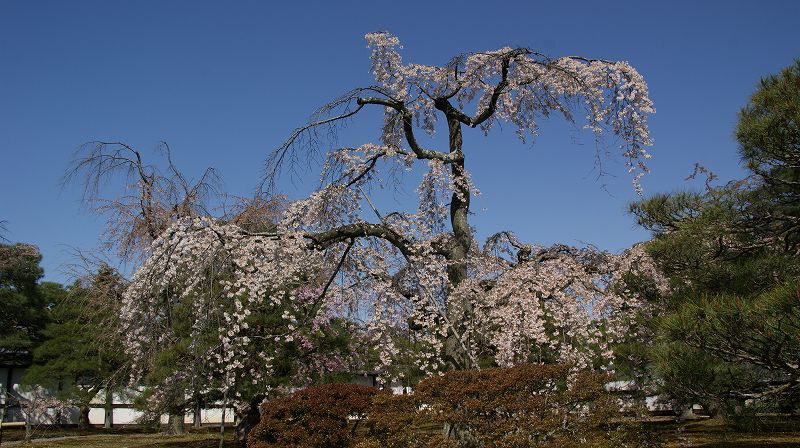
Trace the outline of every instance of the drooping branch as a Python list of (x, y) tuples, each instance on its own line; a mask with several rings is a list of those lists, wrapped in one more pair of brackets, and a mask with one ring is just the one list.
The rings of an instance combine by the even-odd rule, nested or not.
[[(135, 241), (144, 238), (152, 242), (164, 229), (166, 224), (161, 217), (165, 211), (159, 207), (154, 197), (158, 192), (156, 188), (156, 176), (154, 167), (144, 164), (140, 152), (127, 144), (120, 142), (93, 141), (85, 144), (80, 147), (62, 180), (62, 187), (80, 177), (83, 185), (83, 200), (90, 204), (105, 202), (100, 195), (100, 186), (109, 177), (120, 171), (124, 172), (127, 178), (134, 181), (139, 190), (139, 194), (111, 201), (101, 206), (96, 206), (98, 212), (109, 211), (116, 215), (110, 219), (117, 221), (130, 220), (130, 227), (138, 230), (129, 232), (120, 245), (121, 252), (125, 257), (138, 245)], [(109, 222), (109, 228), (113, 227)]]
[[(340, 226), (321, 232), (304, 232), (301, 237), (306, 240), (308, 249), (317, 250), (324, 250), (338, 243), (363, 238), (378, 238), (384, 240), (400, 251), (407, 258), (418, 254), (413, 242), (401, 233), (383, 223), (378, 224), (365, 222), (358, 222)], [(264, 232), (253, 232), (239, 228), (237, 233), (243, 237), (268, 240), (279, 240), (287, 236), (278, 231), (272, 230)], [(225, 235), (211, 229), (223, 245), (227, 242)]]
[[(277, 149), (270, 154), (266, 164), (267, 167), (264, 179), (261, 186), (261, 190), (274, 188), (274, 183), (278, 176), (279, 172), (285, 163), (287, 157), (295, 157), (292, 149), (303, 136), (312, 132), (318, 127), (338, 122), (354, 115), (364, 107), (360, 104), (356, 109), (347, 111), (338, 115), (311, 122), (294, 130), (284, 143)], [(316, 144), (313, 138), (310, 144), (312, 147)], [(333, 130), (328, 132), (334, 132)]]
[[(487, 238), (484, 247), (484, 252), (497, 252), (506, 254), (515, 257), (517, 262), (524, 262), (531, 258), (533, 248), (531, 245), (520, 242), (515, 234), (509, 231), (501, 231)], [(515, 252), (511, 250), (513, 248)]]
[[(384, 151), (370, 157), (361, 172), (347, 181), (346, 186), (348, 187), (352, 186), (363, 180), (373, 170), (377, 163), (380, 158), (386, 155)], [(344, 180), (340, 178), (338, 183)]]
[[(364, 181), (368, 180), (380, 160), (389, 155), (389, 148), (379, 147), (377, 145), (365, 145), (358, 148), (341, 148), (330, 153), (326, 164), (326, 168), (323, 172), (320, 189), (324, 187), (324, 183), (327, 178), (331, 179), (331, 185), (342, 185), (349, 187), (360, 185)], [(366, 158), (353, 163), (343, 163), (340, 153), (349, 152), (356, 153), (363, 152)], [(338, 177), (334, 177), (330, 175), (338, 165), (341, 169), (344, 164), (342, 171)], [(410, 154), (404, 150), (394, 150), (393, 148), (392, 153), (406, 156)], [(364, 150), (368, 146), (375, 151)]]
[(326, 294), (328, 290), (333, 283), (337, 274), (341, 269), (350, 252), (350, 251), (355, 243), (355, 239), (351, 238), (349, 241), (338, 262), (331, 274), (329, 279), (326, 283), (318, 297), (318, 300), (322, 299)]
[(360, 104), (361, 95), (367, 93), (377, 93), (383, 96), (383, 100), (387, 102), (397, 101), (384, 89), (379, 86), (371, 86), (354, 89), (318, 109), (311, 117), (308, 123), (295, 129), (283, 143), (270, 154), (266, 162), (266, 167), (260, 188), (262, 190), (268, 190), (273, 189), (281, 171), (288, 162), (290, 171), (298, 161), (297, 149), (304, 149), (303, 160), (309, 161), (317, 154), (318, 148), (321, 144), (318, 132), (322, 128), (326, 129), (327, 140), (335, 141), (339, 127), (344, 125), (348, 119), (361, 111), (365, 104)]
[(167, 192), (169, 196), (173, 198), (173, 208), (177, 216), (192, 216), (196, 214), (194, 209), (199, 209), (201, 215), (212, 215), (203, 206), (203, 200), (213, 193), (217, 193), (217, 187), (221, 182), (214, 167), (207, 167), (200, 177), (198, 181), (193, 183), (186, 179), (185, 175), (177, 168), (172, 159), (171, 150), (167, 142), (161, 140), (159, 148), (166, 159), (168, 163), (168, 169), (171, 174), (170, 177), (173, 181), (168, 183), (172, 191)]
[(488, 105), (481, 111), (477, 113), (474, 117), (470, 117), (460, 110), (456, 109), (449, 100), (460, 90), (460, 87), (454, 91), (443, 96), (434, 99), (435, 107), (441, 111), (448, 117), (453, 118), (466, 125), (473, 128), (483, 123), (495, 113), (498, 100), (505, 91), (509, 84), (508, 79), (508, 73), (511, 61), (518, 56), (533, 54), (530, 50), (523, 48), (519, 48), (508, 52), (501, 59), (501, 73), (499, 82), (494, 86)]
[(406, 237), (395, 230), (384, 224), (378, 224), (363, 222), (358, 222), (341, 226), (324, 232), (304, 234), (306, 238), (311, 241), (311, 245), (318, 249), (322, 249), (336, 243), (346, 241), (353, 238), (370, 237), (375, 237), (383, 239), (387, 241), (407, 256), (412, 256), (416, 254), (412, 242)]
[(371, 104), (380, 105), (394, 109), (401, 114), (403, 122), (403, 130), (407, 143), (418, 159), (431, 159), (440, 160), (446, 163), (452, 163), (457, 157), (451, 153), (445, 153), (434, 150), (422, 148), (419, 144), (415, 136), (413, 122), (413, 115), (402, 101), (373, 97), (366, 97), (364, 98), (358, 98), (357, 103), (361, 105)]
[[(281, 168), (288, 163), (291, 169), (300, 160), (295, 152), (302, 147), (306, 150), (303, 160), (308, 160), (316, 154), (318, 148), (321, 144), (318, 133), (320, 128), (325, 128), (327, 136), (330, 140), (335, 140), (338, 126), (342, 125), (350, 118), (357, 114), (367, 105), (376, 105), (395, 110), (402, 121), (402, 132), (406, 143), (417, 159), (424, 160), (439, 160), (445, 163), (451, 163), (462, 159), (463, 155), (450, 152), (442, 152), (422, 147), (416, 137), (414, 127), (414, 113), (410, 111), (405, 102), (394, 97), (383, 88), (374, 86), (354, 90), (320, 108), (308, 123), (294, 130), (280, 146), (270, 154), (261, 188), (273, 188)], [(406, 156), (410, 153), (402, 148), (392, 148), (394, 154)], [(364, 93), (377, 93), (382, 96), (363, 96)], [(373, 165), (378, 160), (373, 160)]]

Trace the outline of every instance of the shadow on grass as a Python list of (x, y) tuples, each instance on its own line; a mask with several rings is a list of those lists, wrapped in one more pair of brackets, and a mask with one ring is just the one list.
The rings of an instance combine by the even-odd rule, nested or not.
[(733, 441), (717, 442), (698, 444), (693, 444), (692, 447), (697, 448), (796, 448), (800, 447), (800, 442), (788, 442), (770, 441), (772, 440), (765, 441)]

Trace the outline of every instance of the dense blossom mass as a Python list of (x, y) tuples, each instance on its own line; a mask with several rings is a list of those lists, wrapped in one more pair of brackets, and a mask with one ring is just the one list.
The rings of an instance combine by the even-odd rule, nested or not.
[[(148, 258), (133, 279), (124, 300), (128, 352), (144, 360), (168, 324), (170, 302), (191, 301), (192, 327), (200, 341), (212, 326), (219, 341), (204, 346), (205, 356), (219, 378), (246, 378), (257, 384), (270, 374), (275, 356), (262, 341), (298, 342), (312, 355), (314, 368), (334, 370), (352, 365), (353, 360), (314, 351), (314, 337), (334, 322), (346, 322), (361, 344), (375, 349), (362, 368), (377, 369), (390, 379), (404, 375), (399, 360), (432, 374), (451, 368), (476, 368), (488, 361), (505, 367), (523, 362), (564, 362), (579, 366), (611, 367), (612, 345), (632, 335), (635, 317), (645, 308), (644, 291), (666, 288), (649, 258), (638, 245), (620, 254), (557, 245), (547, 248), (520, 243), (511, 232), (497, 233), (480, 246), (468, 221), (470, 197), (478, 193), (466, 167), (461, 128), (480, 128), (487, 133), (500, 121), (511, 123), (522, 140), (536, 135), (539, 120), (556, 111), (570, 121), (582, 113), (587, 128), (599, 135), (608, 130), (624, 141), (622, 149), (638, 190), (638, 179), (647, 169), (649, 137), (645, 117), (654, 111), (641, 75), (626, 63), (571, 57), (552, 59), (522, 47), (460, 55), (442, 67), (402, 63), (398, 39), (387, 33), (367, 34), (376, 85), (352, 91), (319, 110), (311, 123), (296, 130), (269, 160), (268, 173), (275, 177), (284, 165), (319, 147), (320, 128), (330, 131), (366, 107), (377, 106), (385, 112), (380, 142), (326, 150), (321, 189), (288, 207), (275, 227), (261, 233), (206, 216), (177, 221), (153, 243)], [(379, 213), (369, 196), (370, 186), (390, 184), (418, 163), (426, 169), (416, 189), (420, 199), (416, 212)], [(414, 132), (435, 133), (438, 117), (447, 120), (448, 149), (427, 149)], [(252, 318), (259, 312), (280, 316), (279, 324), (263, 325)]]

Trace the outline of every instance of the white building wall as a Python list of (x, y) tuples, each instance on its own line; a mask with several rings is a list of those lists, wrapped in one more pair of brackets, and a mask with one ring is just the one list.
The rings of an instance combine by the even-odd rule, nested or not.
[[(19, 367), (0, 367), (0, 391), (5, 391), (0, 397), (0, 407), (5, 404), (4, 399), (10, 398), (9, 403), (14, 403), (20, 399), (28, 401), (37, 397), (31, 392), (22, 390), (20, 386), (21, 380), (25, 372), (25, 368)], [(133, 408), (133, 398), (140, 392), (135, 389), (127, 389), (113, 394), (113, 421), (115, 425), (122, 425), (137, 424), (144, 413)], [(61, 409), (51, 408), (46, 411), (32, 416), (31, 423), (36, 424), (77, 424), (79, 419), (79, 412), (77, 408), (67, 408)], [(105, 413), (105, 393), (101, 390), (92, 401), (89, 415), (90, 425), (104, 425)], [(222, 415), (221, 403), (215, 408), (201, 410), (201, 424), (220, 424)], [(3, 422), (25, 422), (25, 415), (20, 408), (13, 405), (6, 409)], [(234, 409), (229, 407), (226, 411), (225, 422), (232, 422), (234, 418)], [(191, 413), (187, 413), (185, 421), (190, 424), (194, 421), (194, 417)], [(162, 422), (167, 423), (167, 416), (162, 416)], [(7, 381), (11, 373), (11, 382)], [(12, 396), (7, 398), (5, 393)], [(46, 391), (43, 395), (48, 395)]]

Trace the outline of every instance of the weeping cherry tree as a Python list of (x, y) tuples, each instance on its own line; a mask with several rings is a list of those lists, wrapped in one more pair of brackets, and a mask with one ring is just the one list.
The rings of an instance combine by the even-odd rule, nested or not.
[[(206, 272), (219, 272), (219, 293), (229, 301), (217, 350), (205, 354), (221, 376), (265, 381), (274, 371), (275, 353), (251, 350), (256, 339), (298, 343), (313, 352), (313, 334), (341, 318), (355, 327), (374, 351), (374, 366), (389, 379), (401, 376), (397, 360), (411, 360), (425, 375), (449, 369), (475, 369), (487, 364), (507, 366), (523, 362), (563, 362), (579, 367), (610, 367), (613, 344), (631, 336), (633, 319), (647, 304), (629, 280), (645, 278), (657, 289), (665, 285), (641, 247), (635, 246), (619, 254), (562, 245), (546, 247), (523, 243), (510, 230), (493, 235), (480, 245), (470, 224), (470, 199), (478, 193), (467, 166), (470, 149), (463, 146), (462, 132), (476, 128), (488, 135), (499, 123), (511, 124), (522, 141), (535, 137), (539, 121), (555, 113), (597, 135), (612, 133), (622, 142), (621, 151), (638, 192), (640, 178), (648, 169), (650, 138), (645, 118), (654, 111), (643, 77), (627, 63), (574, 57), (550, 58), (526, 48), (509, 48), (459, 55), (441, 67), (402, 62), (399, 39), (386, 32), (366, 34), (376, 84), (353, 90), (319, 109), (307, 124), (295, 130), (268, 158), (265, 185), (273, 186), (281, 173), (318, 154), (322, 155), (321, 186), (308, 197), (290, 204), (274, 227), (260, 231), (199, 216), (177, 221), (155, 239), (125, 295), (124, 319), (136, 324), (127, 329), (127, 350), (136, 356), (157, 337), (144, 322), (158, 308), (159, 298), (168, 291), (192, 298), (208, 288)], [(418, 166), (425, 172), (416, 188), (418, 203), (415, 213), (379, 211), (370, 195), (374, 187), (403, 181), (401, 175)], [(384, 113), (379, 140), (351, 147), (329, 147), (338, 129), (372, 107)], [(279, 310), (283, 324), (253, 334), (252, 314)], [(433, 137), (439, 120), (446, 122), (447, 146), (437, 148)], [(208, 314), (201, 300), (192, 312), (199, 328)], [(320, 359), (320, 364), (346, 365), (342, 360)]]

